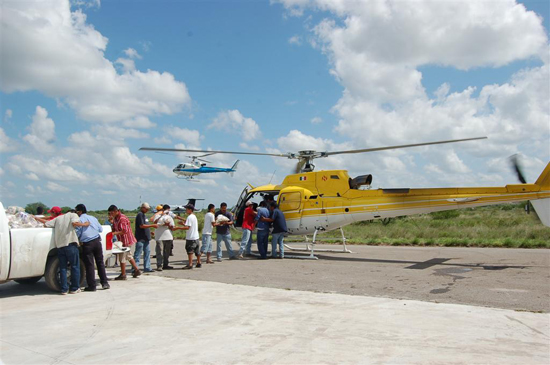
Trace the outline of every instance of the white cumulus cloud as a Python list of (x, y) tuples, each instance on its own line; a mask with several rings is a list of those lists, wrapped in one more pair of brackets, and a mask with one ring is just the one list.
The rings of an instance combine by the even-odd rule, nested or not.
[(244, 141), (250, 141), (261, 137), (261, 132), (259, 126), (254, 119), (245, 116), (238, 110), (221, 111), (208, 127), (210, 129), (221, 130), (235, 133), (235, 132), (239, 133)]
[[(90, 121), (113, 122), (160, 114), (174, 114), (190, 103), (190, 97), (186, 85), (182, 82), (175, 80), (173, 74), (151, 70), (144, 72), (136, 70), (132, 62), (119, 60), (124, 69), (124, 73), (119, 73), (112, 62), (103, 56), (109, 40), (87, 22), (86, 15), (79, 9), (71, 11), (69, 0), (52, 0), (48, 1), (9, 1), (3, 3), (0, 30), (2, 34), (2, 51), (0, 55), (0, 89), (7, 93), (22, 91), (37, 90), (51, 97), (60, 99), (75, 110), (80, 118)], [(137, 52), (127, 51), (126, 54), (137, 57)]]

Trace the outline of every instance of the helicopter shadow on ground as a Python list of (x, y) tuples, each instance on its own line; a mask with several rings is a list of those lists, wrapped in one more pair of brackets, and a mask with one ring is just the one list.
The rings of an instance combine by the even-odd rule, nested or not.
[(452, 258), (434, 258), (429, 260), (423, 261), (400, 260), (380, 259), (375, 259), (334, 256), (330, 256), (319, 254), (315, 255), (321, 260), (336, 261), (355, 262), (376, 263), (397, 264), (395, 265), (411, 264), (403, 269), (410, 269), (421, 270), (433, 267), (434, 266), (447, 266), (473, 268), (488, 270), (496, 270), (494, 271), (509, 269), (524, 269), (530, 267), (525, 265), (489, 265), (470, 263), (472, 264), (451, 263), (446, 261), (452, 260)]

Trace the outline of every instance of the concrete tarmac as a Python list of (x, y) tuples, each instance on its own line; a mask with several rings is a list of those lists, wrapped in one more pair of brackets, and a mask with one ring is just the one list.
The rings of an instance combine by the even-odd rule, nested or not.
[(289, 290), (160, 277), (150, 275), (121, 282), (112, 282), (111, 289), (63, 296), (48, 291), (42, 281), (33, 288), (6, 284), (2, 288), (0, 319), (1, 327), (0, 357), (4, 364), (158, 364), (175, 363), (222, 364), (427, 364), (550, 364), (550, 315), (546, 314), (460, 305)]
[[(43, 280), (32, 286), (9, 283), (0, 285), (0, 359), (4, 364), (123, 363), (151, 364), (178, 363), (229, 364), (239, 363), (322, 364), (362, 363), (369, 364), (503, 364), (550, 364), (549, 250), (392, 247), (350, 246), (354, 254), (319, 253), (319, 260), (228, 260), (225, 251), (223, 262), (191, 270), (166, 270), (123, 281), (111, 281), (111, 289), (62, 296), (49, 290)], [(176, 269), (185, 265), (183, 241), (177, 241), (171, 262)], [(118, 268), (109, 268), (108, 274), (111, 279), (118, 275)]]

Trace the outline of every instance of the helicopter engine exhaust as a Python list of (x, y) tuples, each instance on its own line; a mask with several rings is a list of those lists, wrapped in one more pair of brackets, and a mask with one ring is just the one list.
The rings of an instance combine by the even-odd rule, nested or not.
[(371, 174), (366, 174), (368, 175), (361, 175), (349, 180), (349, 184), (351, 189), (357, 189), (361, 186), (370, 186), (372, 182), (372, 178), (373, 179)]

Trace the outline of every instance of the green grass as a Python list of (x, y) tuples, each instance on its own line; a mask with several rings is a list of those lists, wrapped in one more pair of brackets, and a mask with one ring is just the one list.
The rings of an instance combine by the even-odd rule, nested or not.
[[(544, 226), (539, 220), (535, 213), (526, 214), (524, 210), (525, 204), (508, 204), (496, 206), (441, 212), (397, 218), (391, 220), (389, 224), (385, 225), (379, 220), (360, 222), (344, 227), (347, 242), (351, 244), (406, 246), (478, 247), (543, 248), (550, 248), (550, 228)], [(341, 243), (341, 233), (337, 230), (317, 235), (317, 243)], [(304, 236), (288, 236), (286, 242), (304, 241)], [(200, 211), (197, 215), (201, 232), (205, 214)], [(177, 240), (185, 237), (185, 231), (176, 231), (174, 235)], [(232, 230), (233, 240), (240, 240), (240, 232)], [(130, 217), (135, 216), (136, 212), (124, 212)]]

